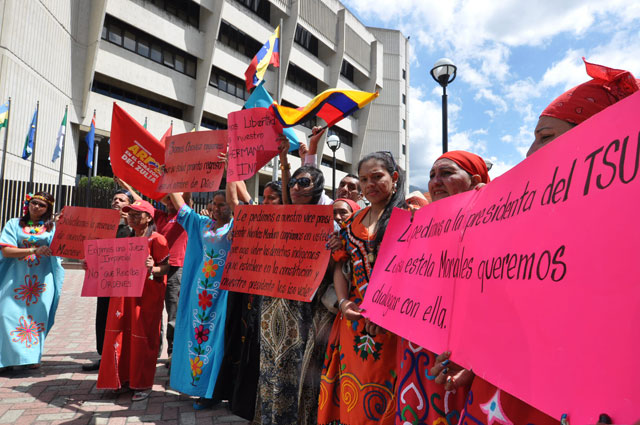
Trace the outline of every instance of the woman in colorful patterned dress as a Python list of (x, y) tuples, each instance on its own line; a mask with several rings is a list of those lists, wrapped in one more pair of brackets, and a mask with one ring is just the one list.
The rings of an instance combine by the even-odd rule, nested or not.
[[(362, 316), (359, 306), (364, 297), (379, 248), (393, 208), (405, 207), (404, 194), (404, 177), (389, 152), (375, 152), (364, 157), (358, 164), (359, 179), (362, 191), (371, 205), (352, 216), (341, 231), (345, 246), (338, 254), (339, 261), (334, 270), (334, 282), (340, 312), (336, 318), (331, 333), (322, 373), (318, 413), (318, 424), (393, 424), (395, 408), (394, 399), (397, 376), (396, 371), (397, 337), (391, 333), (385, 332)], [(350, 286), (342, 272), (342, 263), (349, 261), (354, 275)]]
[(178, 212), (178, 221), (184, 228), (188, 235), (187, 249), (184, 262), (180, 296), (175, 327), (174, 345), (170, 376), (170, 386), (186, 394), (201, 397), (194, 405), (194, 409), (199, 410), (213, 405), (213, 394), (224, 353), (225, 322), (228, 292), (219, 288), (225, 262), (231, 245), (230, 234), (233, 222), (224, 191), (219, 191), (214, 194), (211, 213), (213, 217), (199, 215), (186, 204), (178, 193), (169, 194)]
[(44, 340), (53, 325), (64, 276), (60, 258), (52, 256), (49, 246), (54, 236), (53, 208), (54, 198), (46, 192), (39, 192), (32, 196), (28, 194), (23, 217), (9, 220), (3, 230), (0, 239), (0, 370), (10, 366), (27, 365), (38, 367), (44, 347)]

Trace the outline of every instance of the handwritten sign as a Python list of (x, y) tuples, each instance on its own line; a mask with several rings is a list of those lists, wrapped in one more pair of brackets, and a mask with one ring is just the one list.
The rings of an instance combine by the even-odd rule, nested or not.
[(137, 238), (127, 238), (92, 240), (84, 241), (84, 249), (87, 267), (81, 297), (108, 297), (112, 296), (129, 297), (138, 297), (142, 295), (147, 272), (145, 262), (149, 254), (148, 239), (143, 237)]
[(56, 230), (50, 248), (55, 256), (78, 259), (84, 259), (83, 241), (94, 239), (115, 238), (120, 220), (120, 213), (115, 210), (65, 206), (62, 216), (56, 225)]
[(311, 301), (324, 276), (329, 260), (330, 252), (325, 246), (328, 237), (333, 231), (333, 219), (331, 206), (306, 205), (283, 205), (281, 206), (240, 206), (237, 210), (234, 222), (233, 243), (225, 267), (220, 287), (227, 290), (304, 301)]
[[(640, 238), (640, 227), (637, 223), (640, 157), (639, 93), (627, 98), (565, 134), (481, 190), (469, 192), (436, 202), (416, 212), (412, 223), (408, 212), (394, 210), (363, 305), (374, 322), (435, 352), (452, 350), (452, 359), (502, 389), (558, 419), (565, 412), (575, 423), (594, 423), (603, 409), (618, 423), (634, 423), (638, 418), (640, 370), (636, 357), (640, 349), (637, 329), (640, 294), (637, 242)], [(615, 361), (601, 365), (614, 352)]]
[(278, 143), (276, 139), (282, 132), (281, 125), (277, 123), (272, 111), (266, 108), (252, 108), (228, 114), (229, 143), (227, 181), (235, 181), (246, 180), (252, 176), (270, 160), (278, 154)]
[(165, 168), (158, 187), (159, 192), (206, 192), (218, 190), (224, 172), (225, 164), (218, 160), (218, 154), (226, 152), (228, 140), (226, 130), (192, 132), (171, 136), (166, 139), (165, 162)]

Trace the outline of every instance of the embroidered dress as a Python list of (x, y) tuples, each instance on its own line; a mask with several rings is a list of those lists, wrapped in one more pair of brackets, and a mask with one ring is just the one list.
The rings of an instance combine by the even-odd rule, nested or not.
[[(396, 372), (397, 338), (394, 334), (386, 332), (373, 336), (365, 332), (365, 320), (351, 321), (338, 314), (333, 325), (322, 373), (318, 412), (318, 424), (393, 424), (395, 409), (394, 396), (396, 389)], [(366, 216), (367, 208), (347, 221), (347, 225), (341, 232), (349, 262), (352, 263), (353, 277), (348, 299), (360, 305), (366, 292), (372, 268), (368, 258), (368, 241), (373, 239), (376, 235), (369, 235), (366, 227), (362, 225), (362, 218)]]
[(186, 394), (208, 398), (212, 398), (224, 352), (224, 331), (228, 293), (219, 287), (227, 255), (231, 245), (229, 236), (233, 221), (215, 230), (213, 221), (208, 217), (199, 215), (185, 204), (178, 213), (178, 221), (188, 233), (188, 240), (182, 275), (180, 296), (176, 320), (170, 379), (171, 387)]
[[(44, 345), (44, 340), (53, 325), (64, 276), (60, 258), (32, 255), (22, 258), (4, 258), (0, 253), (0, 367), (40, 363)], [(0, 237), (0, 247), (28, 248), (49, 245), (53, 237), (54, 231), (49, 232), (43, 227), (34, 233), (27, 231), (20, 227), (18, 217), (8, 221)]]
[[(151, 279), (148, 273), (141, 297), (110, 297), (104, 343), (96, 389), (118, 389), (124, 386), (137, 390), (150, 389), (153, 385), (160, 340), (160, 330), (166, 285), (166, 276), (156, 276)], [(166, 239), (155, 231), (149, 238), (149, 252), (157, 265), (167, 259), (169, 251)]]
[(431, 425), (436, 423), (443, 425), (454, 425), (458, 424), (467, 393), (467, 388), (458, 388), (453, 391), (445, 391), (444, 386), (435, 383), (436, 376), (429, 375), (429, 369), (435, 366), (436, 354), (421, 347), (405, 339), (399, 339), (398, 346), (398, 372), (399, 378), (396, 395), (396, 414), (395, 425), (402, 425), (408, 424), (417, 425)]

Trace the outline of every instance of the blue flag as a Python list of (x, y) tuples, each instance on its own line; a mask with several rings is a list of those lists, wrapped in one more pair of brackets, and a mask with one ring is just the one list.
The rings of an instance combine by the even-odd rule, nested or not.
[(23, 149), (22, 158), (26, 160), (30, 157), (33, 151), (33, 145), (34, 141), (37, 122), (37, 108), (34, 112), (32, 120), (28, 132)]
[(90, 129), (85, 138), (85, 141), (87, 145), (88, 149), (86, 160), (86, 164), (89, 169), (93, 168), (94, 147), (95, 127), (95, 112), (92, 120)]
[[(262, 81), (254, 90), (246, 102), (244, 106), (246, 109), (259, 107), (268, 108), (274, 103), (273, 99), (264, 87), (264, 81)], [(291, 128), (284, 128), (282, 133), (286, 136), (290, 143), (290, 152), (299, 149), (299, 141), (293, 129)]]

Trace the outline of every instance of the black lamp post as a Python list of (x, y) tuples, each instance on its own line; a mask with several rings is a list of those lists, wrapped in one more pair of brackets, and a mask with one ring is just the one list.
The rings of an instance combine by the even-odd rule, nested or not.
[(334, 134), (327, 137), (327, 146), (332, 150), (333, 156), (332, 169), (333, 173), (332, 190), (332, 196), (335, 200), (336, 192), (336, 151), (340, 148), (341, 144), (340, 140), (338, 136)]
[(430, 73), (434, 80), (440, 84), (443, 88), (442, 103), (442, 137), (443, 153), (448, 152), (448, 121), (447, 98), (446, 89), (447, 85), (455, 80), (457, 68), (452, 61), (446, 58), (444, 58), (437, 61), (431, 70)]

